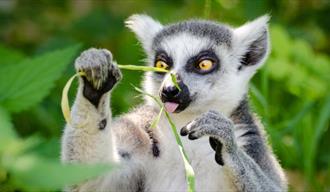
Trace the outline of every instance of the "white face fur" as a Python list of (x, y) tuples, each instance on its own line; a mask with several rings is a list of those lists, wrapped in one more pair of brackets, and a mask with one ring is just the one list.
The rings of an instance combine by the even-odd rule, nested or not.
[[(165, 56), (170, 66), (169, 70), (178, 76), (183, 85), (187, 88), (187, 92), (191, 101), (184, 108), (180, 113), (191, 113), (198, 114), (211, 109), (219, 110), (228, 116), (234, 110), (245, 96), (248, 89), (248, 83), (255, 72), (263, 63), (267, 56), (269, 47), (267, 23), (270, 17), (264, 16), (259, 18), (236, 29), (214, 22), (195, 20), (183, 22), (163, 27), (160, 23), (145, 15), (132, 15), (126, 22), (127, 26), (135, 33), (142, 44), (147, 54), (149, 65), (154, 66), (160, 54)], [(174, 86), (168, 74), (159, 74), (148, 72), (145, 77), (144, 88), (147, 92), (156, 95), (160, 95), (163, 89)], [(196, 67), (200, 61), (206, 58), (212, 60), (215, 69), (205, 73), (200, 73)]]

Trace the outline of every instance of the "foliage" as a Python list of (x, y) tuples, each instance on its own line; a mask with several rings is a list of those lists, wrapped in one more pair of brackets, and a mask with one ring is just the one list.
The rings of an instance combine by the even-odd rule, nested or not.
[[(280, 26), (273, 25), (270, 32), (272, 40), (272, 51), (265, 67), (254, 81), (255, 83), (251, 90), (252, 94), (252, 100), (259, 115), (262, 116), (269, 132), (271, 141), (278, 155), (285, 167), (300, 168), (304, 173), (307, 181), (317, 187), (317, 182), (315, 179), (317, 169), (329, 169), (328, 165), (318, 162), (323, 158), (329, 156), (328, 151), (323, 151), (318, 148), (321, 138), (326, 132), (329, 126), (330, 112), (330, 84), (328, 83), (330, 79), (330, 60), (325, 54), (315, 54), (307, 43), (301, 39), (297, 39), (291, 38), (287, 32)], [(260, 91), (257, 87), (261, 87)], [(281, 103), (282, 107), (278, 106)], [(301, 159), (301, 161), (296, 160)]]
[[(58, 163), (60, 143), (60, 137), (64, 123), (60, 108), (61, 91), (66, 81), (74, 72), (72, 65), (68, 66), (77, 52), (76, 48), (72, 47), (64, 50), (66, 53), (54, 51), (77, 43), (84, 43), (84, 48), (95, 47), (109, 48), (120, 64), (134, 64), (143, 65), (141, 61), (144, 57), (133, 35), (124, 27), (123, 22), (132, 13), (147, 13), (165, 23), (191, 18), (202, 17), (226, 22), (237, 25), (266, 13), (272, 13), (270, 29), (272, 51), (266, 65), (255, 75), (250, 91), (250, 98), (254, 109), (259, 115), (269, 134), (269, 139), (281, 163), (287, 171), (293, 191), (325, 191), (330, 189), (330, 155), (328, 147), (330, 143), (329, 118), (330, 102), (330, 60), (329, 19), (330, 14), (329, 1), (319, 0), (292, 0), (288, 1), (272, 0), (201, 0), (186, 1), (182, 0), (160, 1), (124, 1), (120, 0), (102, 1), (76, 1), (70, 0), (62, 1), (30, 0), (22, 1), (0, 1), (0, 37), (2, 44), (0, 48), (0, 107), (0, 191), (4, 191), (34, 187), (19, 182), (28, 172), (18, 174), (15, 182), (9, 180), (16, 168), (4, 164), (4, 150), (12, 151), (23, 159), (11, 158), (9, 162), (14, 164), (37, 158), (36, 162), (46, 162), (47, 166)], [(134, 98), (136, 94), (130, 84), (138, 85), (141, 80), (142, 72), (123, 71), (123, 80), (114, 90), (112, 98), (112, 108), (114, 116), (127, 111), (130, 107), (139, 104), (141, 100)], [(62, 60), (48, 66), (47, 56)], [(47, 79), (34, 64), (41, 65), (50, 77)], [(26, 55), (38, 55), (28, 60)], [(49, 190), (48, 184), (39, 189)], [(39, 175), (33, 179), (42, 181)], [(13, 91), (4, 92), (6, 87)], [(52, 189), (60, 189), (49, 184)], [(34, 66), (32, 69), (24, 65)], [(73, 90), (69, 98), (73, 98)], [(17, 93), (13, 90), (23, 90)], [(22, 69), (14, 68), (19, 65)], [(38, 97), (31, 97), (34, 93)], [(27, 94), (31, 91), (32, 95)]]
[[(0, 191), (5, 191), (17, 189), (23, 189), (31, 191), (40, 190), (59, 190), (64, 186), (70, 184), (75, 184), (88, 178), (97, 176), (108, 171), (112, 167), (109, 165), (97, 165), (93, 166), (87, 165), (64, 165), (59, 162), (58, 158), (54, 159), (43, 157), (34, 150), (30, 150), (42, 141), (39, 137), (33, 136), (23, 139), (19, 138), (14, 131), (10, 116), (10, 112), (17, 112), (37, 104), (41, 100), (48, 94), (55, 81), (66, 67), (72, 60), (78, 50), (79, 46), (73, 46), (68, 48), (41, 55), (32, 59), (24, 58), (20, 55), (2, 48), (2, 51), (11, 55), (12, 62), (7, 58), (6, 62), (11, 63), (0, 69), (2, 75), (0, 81), (4, 83), (0, 87), (0, 133)], [(19, 59), (20, 62), (16, 63)]]

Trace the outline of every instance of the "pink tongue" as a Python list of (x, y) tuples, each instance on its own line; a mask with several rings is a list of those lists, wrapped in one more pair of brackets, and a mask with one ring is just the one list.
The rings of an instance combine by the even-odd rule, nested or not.
[(165, 106), (166, 110), (167, 111), (171, 113), (172, 113), (176, 110), (179, 105), (179, 104), (171, 102), (165, 102)]

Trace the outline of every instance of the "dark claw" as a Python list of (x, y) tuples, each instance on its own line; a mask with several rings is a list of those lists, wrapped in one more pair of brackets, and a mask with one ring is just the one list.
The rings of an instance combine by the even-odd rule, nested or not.
[(92, 83), (88, 81), (86, 77), (82, 77), (84, 82), (85, 87), (84, 85), (83, 95), (97, 108), (101, 97), (102, 97), (102, 95), (112, 89), (113, 87), (117, 82), (117, 81), (113, 74), (109, 72), (109, 75), (106, 81), (102, 83), (101, 88), (98, 90), (93, 87)]
[(105, 128), (107, 124), (107, 120), (106, 119), (102, 119), (104, 120), (100, 121), (99, 126), (100, 131), (101, 130), (105, 129)]
[(223, 166), (224, 164), (222, 156), (222, 147), (223, 147), (221, 142), (215, 138), (211, 137), (209, 138), (209, 142), (213, 150), (216, 152), (215, 156), (215, 160), (219, 165)]
[(185, 127), (181, 128), (180, 133), (181, 136), (185, 136), (188, 135), (189, 132), (187, 128), (186, 129), (186, 125)]
[(221, 154), (217, 153), (215, 155), (215, 160), (219, 165), (223, 166), (224, 164), (223, 159)]
[(211, 137), (209, 138), (209, 142), (213, 150), (216, 151), (217, 146), (220, 142), (216, 139)]
[(193, 140), (195, 140), (199, 138), (193, 134), (196, 132), (193, 131), (189, 133), (188, 138), (188, 139)]

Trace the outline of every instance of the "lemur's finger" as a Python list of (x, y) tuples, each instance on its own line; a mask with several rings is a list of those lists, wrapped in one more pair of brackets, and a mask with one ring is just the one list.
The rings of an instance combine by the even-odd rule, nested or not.
[(210, 136), (219, 137), (219, 135), (221, 135), (220, 131), (215, 127), (211, 125), (201, 125), (203, 126), (199, 126), (193, 129), (189, 132), (188, 139), (193, 140), (195, 140), (201, 138), (203, 136)]
[(181, 128), (180, 133), (181, 136), (187, 136), (189, 132), (186, 127), (182, 127), (184, 128)]
[(221, 153), (216, 152), (215, 156), (215, 160), (219, 165), (223, 166), (224, 164), (224, 163)]
[(181, 136), (187, 136), (189, 133), (189, 129), (187, 127), (189, 123), (188, 124), (181, 128), (180, 133)]
[(191, 129), (192, 124), (196, 122), (198, 120), (196, 119), (192, 121), (187, 124), (183, 127), (181, 128), (180, 133), (181, 136), (187, 136), (189, 133)]
[(210, 117), (209, 119), (210, 114), (208, 114), (208, 112), (203, 114), (202, 115), (189, 123), (185, 126), (181, 128), (180, 132), (181, 136), (187, 136), (189, 134), (195, 129), (201, 126), (202, 125), (204, 125), (210, 123), (209, 121)]
[(211, 147), (215, 152), (219, 143), (221, 144), (222, 143), (215, 138), (211, 137), (209, 137), (209, 142)]
[(114, 60), (113, 63), (111, 66), (112, 67), (111, 70), (112, 74), (117, 81), (121, 80), (122, 78), (122, 74), (116, 62)]
[(222, 152), (223, 144), (217, 139), (213, 137), (209, 137), (209, 142), (211, 147), (215, 152), (215, 160), (219, 165), (223, 166), (224, 164), (224, 162), (222, 156)]

